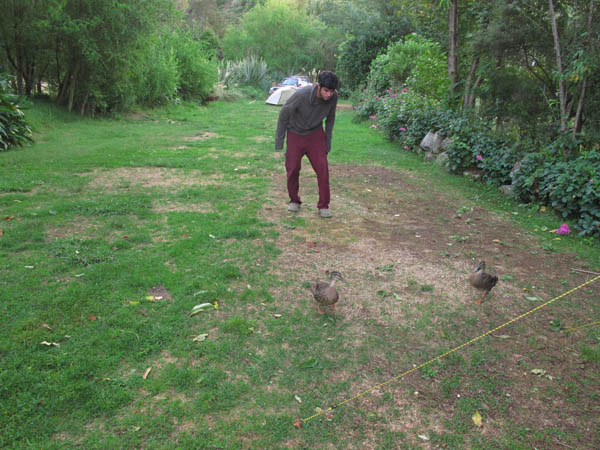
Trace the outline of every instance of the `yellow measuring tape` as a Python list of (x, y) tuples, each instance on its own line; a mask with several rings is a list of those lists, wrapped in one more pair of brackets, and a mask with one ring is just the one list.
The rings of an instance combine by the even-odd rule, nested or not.
[(522, 319), (540, 309), (545, 307), (562, 298), (600, 279), (600, 275), (552, 299), (487, 332), (460, 345), (436, 357), (394, 377), (386, 381), (376, 385), (330, 407), (304, 419), (299, 423), (297, 422), (295, 426), (300, 427), (302, 423), (306, 423), (322, 415), (330, 412), (337, 408), (366, 395), (377, 389), (381, 388), (402, 378), (447, 356), (490, 335), (507, 326), (517, 321)]
[(600, 321), (596, 321), (591, 323), (576, 327), (565, 330), (563, 331), (568, 332), (569, 332), (585, 328), (596, 325), (600, 325)]

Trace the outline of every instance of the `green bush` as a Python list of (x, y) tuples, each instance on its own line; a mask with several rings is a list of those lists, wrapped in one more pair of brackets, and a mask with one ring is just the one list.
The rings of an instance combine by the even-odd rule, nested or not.
[(30, 128), (24, 119), (24, 115), (18, 103), (18, 97), (7, 92), (8, 82), (8, 78), (4, 76), (0, 75), (0, 151), (4, 151), (16, 146), (20, 146), (33, 141), (31, 137), (32, 133)]
[(176, 54), (174, 50), (161, 36), (158, 35), (147, 42), (145, 48), (140, 56), (139, 65), (136, 67), (137, 71), (136, 75), (137, 85), (132, 91), (138, 93), (138, 102), (148, 105), (152, 105), (163, 104), (176, 97), (180, 79)]
[(512, 173), (512, 178), (516, 194), (521, 200), (529, 202), (534, 201), (550, 206), (565, 218), (576, 219), (581, 235), (600, 236), (600, 179), (598, 175), (600, 171), (600, 156), (596, 151), (585, 152), (573, 159), (568, 161), (557, 160), (556, 156), (548, 151), (537, 153), (529, 154), (518, 163)]
[(170, 41), (170, 46), (173, 50), (176, 61), (179, 79), (177, 90), (179, 96), (187, 100), (194, 99), (203, 101), (207, 99), (211, 93), (217, 80), (217, 66), (215, 52), (210, 42), (195, 39), (190, 31), (184, 30), (179, 30), (171, 34)]
[(406, 36), (404, 40), (392, 44), (388, 47), (387, 54), (389, 58), (385, 66), (385, 70), (389, 77), (392, 86), (396, 88), (404, 85), (410, 90), (420, 94), (442, 100), (447, 98), (449, 87), (449, 80), (447, 74), (447, 65), (445, 55), (438, 43), (413, 33)]

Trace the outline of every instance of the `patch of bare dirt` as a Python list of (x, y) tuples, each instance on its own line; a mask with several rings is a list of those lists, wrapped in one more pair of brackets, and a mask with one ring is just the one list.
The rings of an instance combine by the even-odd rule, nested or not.
[(148, 291), (148, 296), (150, 296), (154, 297), (154, 299), (158, 301), (163, 300), (173, 300), (173, 298), (170, 293), (164, 286), (161, 285), (150, 288)]
[(191, 142), (200, 141), (217, 138), (220, 136), (216, 133), (212, 132), (204, 132), (195, 136), (184, 137), (183, 140), (187, 142)]
[(152, 187), (175, 189), (180, 189), (191, 186), (211, 185), (218, 184), (223, 178), (222, 174), (205, 175), (200, 171), (186, 171), (178, 169), (155, 167), (125, 167), (121, 168), (106, 170), (96, 170), (90, 174), (92, 178), (88, 187), (105, 191), (115, 191), (119, 189), (142, 188), (154, 188)]
[[(435, 315), (429, 318), (433, 327), (445, 320), (445, 314), (455, 311), (476, 321), (471, 334), (475, 337), (539, 305), (526, 298), (537, 297), (546, 301), (592, 277), (570, 269), (586, 267), (575, 255), (543, 251), (537, 237), (522, 231), (507, 218), (481, 208), (468, 199), (455, 197), (435, 186), (429, 186), (410, 173), (373, 166), (331, 165), (330, 170), (333, 218), (325, 220), (318, 218), (316, 177), (307, 163), (300, 179), (300, 193), (304, 203), (296, 217), (287, 211), (287, 196), (283, 166), (274, 177), (271, 198), (264, 207), (266, 216), (272, 218), (279, 232), (278, 245), (282, 252), (273, 271), (278, 278), (291, 281), (273, 293), (292, 309), (300, 305), (317, 310), (309, 291), (297, 289), (305, 282), (325, 279), (325, 269), (340, 271), (349, 283), (339, 284), (340, 298), (335, 315), (348, 327), (345, 336), (354, 336), (349, 348), (359, 344), (368, 333), (382, 333), (400, 330), (414, 330), (406, 338), (406, 346), (426, 349), (431, 346), (448, 348), (449, 343), (437, 329), (433, 338), (415, 327), (415, 318), (422, 315), (425, 307)], [(512, 425), (506, 418), (534, 429), (554, 428), (567, 431), (570, 437), (582, 435), (578, 445), (587, 449), (594, 432), (589, 423), (594, 404), (589, 386), (577, 405), (569, 402), (564, 386), (580, 378), (576, 368), (581, 361), (577, 340), (550, 331), (548, 323), (558, 315), (564, 323), (575, 325), (588, 322), (595, 310), (593, 304), (600, 294), (600, 282), (578, 291), (570, 307), (560, 303), (537, 312), (521, 322), (497, 332), (491, 342), (506, 357), (494, 362), (490, 369), (492, 374), (503, 373), (510, 385), (510, 414), (502, 416), (487, 410), (485, 432), (491, 437), (506, 434)], [(389, 419), (388, 425), (373, 429), (410, 432), (413, 437), (419, 429), (443, 432), (454, 411), (456, 400), (442, 394), (438, 380), (425, 382), (428, 400), (408, 398), (404, 379), (396, 395), (402, 404), (415, 402), (405, 411), (415, 417), (412, 425)], [(468, 275), (480, 260), (485, 260), (490, 271), (500, 276), (500, 282), (479, 307), (473, 301), (480, 296), (468, 283)], [(396, 376), (401, 370), (386, 357), (375, 350), (364, 372), (384, 374), (376, 379)], [(540, 366), (553, 375), (556, 384), (545, 387), (557, 391), (551, 395), (540, 387), (540, 379), (530, 373), (530, 368)], [(354, 379), (349, 395), (360, 391), (368, 385)], [(380, 416), (390, 414), (389, 407), (371, 405)], [(357, 401), (366, 410), (374, 397), (368, 395)], [(341, 370), (334, 378), (351, 381), (353, 376)], [(416, 440), (412, 444), (428, 449), (428, 443)], [(432, 405), (439, 405), (441, 411), (432, 413)]]

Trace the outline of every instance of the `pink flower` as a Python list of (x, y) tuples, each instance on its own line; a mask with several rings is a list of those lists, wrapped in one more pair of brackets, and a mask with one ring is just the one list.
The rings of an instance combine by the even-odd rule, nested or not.
[(405, 87), (403, 90), (403, 93), (407, 93), (408, 91), (407, 87), (406, 89)]
[(372, 125), (371, 126), (372, 129), (376, 129), (377, 127), (378, 126), (374, 124)]
[(377, 120), (377, 116), (376, 115), (372, 115), (368, 118), (370, 118), (370, 120)]
[(396, 98), (397, 96), (397, 94), (393, 94), (392, 93), (391, 98)]
[(377, 101), (381, 100), (379, 99), (381, 98), (377, 96), (375, 99)]
[(483, 158), (479, 153), (476, 157), (476, 158), (478, 161), (482, 161), (483, 159)]
[(406, 132), (407, 131), (406, 128), (402, 127), (400, 129), (401, 132)]
[(409, 146), (404, 145), (406, 146), (402, 147), (405, 149), (403, 150), (409, 150)]
[(571, 231), (568, 225), (566, 224), (562, 224), (558, 229), (552, 230), (550, 231), (557, 234), (564, 235), (569, 234)]
[(391, 94), (392, 92), (392, 88), (390, 88), (386, 91)]

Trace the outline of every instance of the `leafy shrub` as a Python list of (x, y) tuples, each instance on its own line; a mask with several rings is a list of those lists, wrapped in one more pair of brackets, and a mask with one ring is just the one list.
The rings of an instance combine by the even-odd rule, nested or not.
[(171, 40), (170, 45), (174, 52), (177, 65), (179, 80), (177, 91), (180, 96), (185, 99), (191, 99), (206, 100), (212, 91), (217, 80), (217, 66), (215, 52), (210, 43), (200, 40), (195, 39), (190, 31), (186, 30), (179, 30), (171, 35)]
[(14, 146), (20, 146), (32, 141), (31, 136), (31, 130), (24, 118), (24, 114), (21, 109), (18, 103), (18, 97), (7, 92), (8, 84), (8, 78), (4, 76), (0, 75), (0, 151), (9, 149)]
[(386, 70), (390, 57), (386, 54), (380, 54), (371, 63), (370, 70), (367, 79), (367, 90), (369, 93), (373, 93), (377, 95), (384, 95), (391, 86), (390, 78)]
[(219, 80), (225, 84), (229, 88), (240, 86), (250, 86), (259, 89), (263, 91), (268, 89), (270, 85), (267, 63), (262, 59), (254, 56), (249, 56), (242, 60), (238, 61), (227, 61), (221, 64), (219, 68)]
[(165, 39), (161, 35), (157, 34), (152, 39), (148, 39), (138, 55), (135, 66), (132, 69), (132, 81), (133, 85), (131, 91), (132, 95), (137, 92), (137, 102), (148, 105), (163, 104), (176, 97), (177, 93), (177, 88), (180, 82), (180, 78), (176, 56), (175, 52)]
[(550, 206), (565, 218), (577, 219), (577, 224), (581, 235), (600, 236), (600, 180), (598, 176), (600, 172), (600, 156), (596, 151), (584, 152), (576, 158), (569, 161), (559, 161), (548, 151), (529, 154), (518, 163), (512, 173), (512, 178), (516, 193), (522, 201), (536, 201)]
[(404, 40), (390, 45), (387, 50), (388, 60), (385, 66), (385, 70), (388, 75), (393, 87), (405, 85), (412, 91), (441, 100), (447, 97), (449, 86), (449, 80), (447, 76), (447, 68), (445, 56), (440, 44), (413, 33), (406, 36)]

